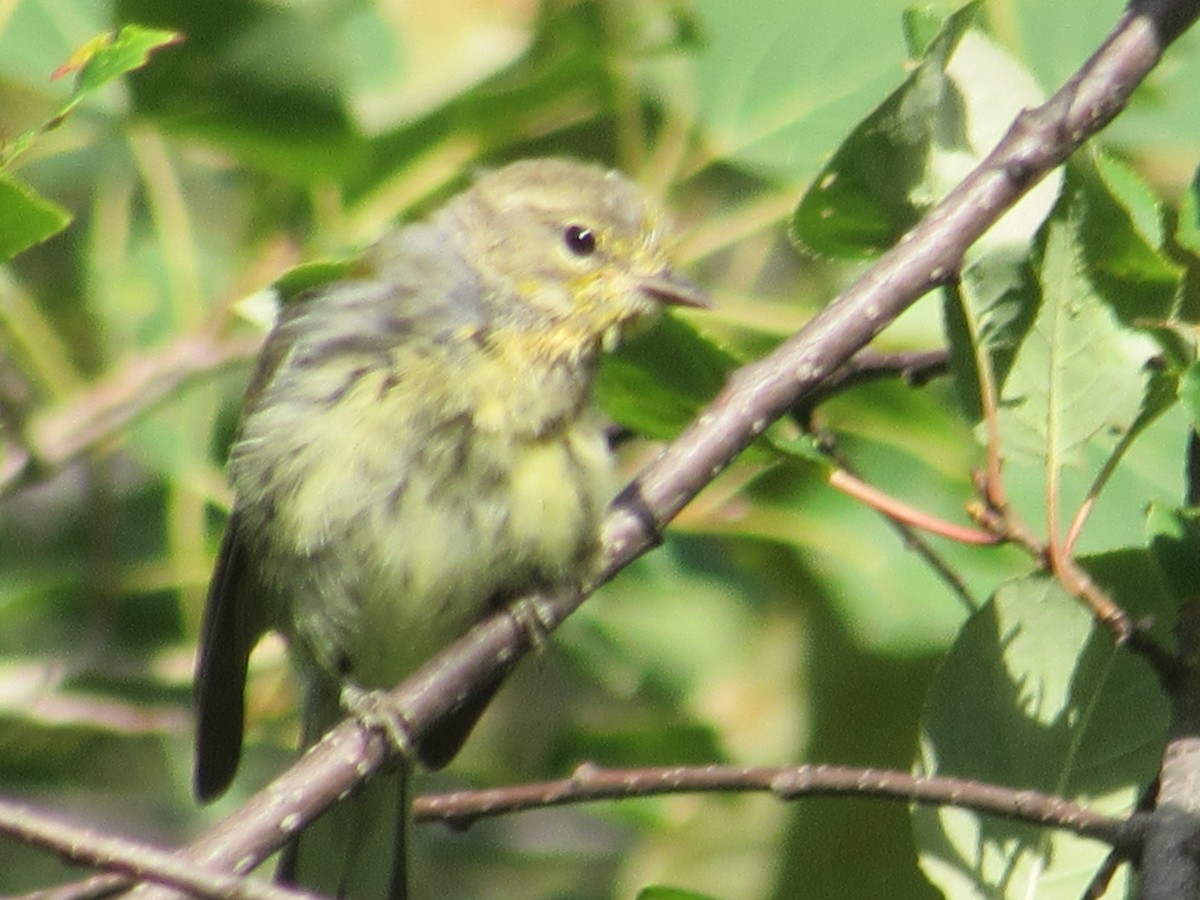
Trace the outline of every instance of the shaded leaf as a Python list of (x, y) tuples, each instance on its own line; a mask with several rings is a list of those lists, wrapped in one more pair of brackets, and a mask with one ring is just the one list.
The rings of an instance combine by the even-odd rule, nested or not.
[(739, 365), (733, 356), (703, 336), (692, 326), (673, 316), (663, 315), (651, 330), (630, 340), (615, 354), (604, 360), (594, 388), (597, 402), (614, 421), (644, 436), (656, 439), (672, 439), (714, 397), (724, 384), (725, 376)]
[(1181, 269), (1166, 259), (1160, 250), (1163, 240), (1161, 205), (1144, 182), (1127, 166), (1105, 153), (1097, 151), (1076, 161), (1071, 168), (1072, 182), (1079, 191), (1079, 237), (1088, 276), (1115, 314), (1127, 325), (1144, 328), (1171, 318), (1180, 283)]
[(166, 4), (153, 0), (121, 0), (116, 9), (120, 18), (186, 34), (187, 40), (129, 79), (138, 112), (168, 125), (176, 133), (187, 133), (231, 149), (245, 163), (253, 163), (283, 175), (306, 178), (345, 171), (362, 161), (364, 149), (346, 111), (340, 83), (344, 70), (338, 40), (338, 15), (322, 4), (299, 6), (229, 1), (189, 4)]
[(1146, 530), (1150, 551), (1164, 582), (1175, 599), (1180, 601), (1195, 598), (1200, 589), (1200, 514), (1195, 510), (1172, 508), (1154, 502), (1149, 508), (1146, 524)]
[(676, 723), (657, 720), (640, 725), (607, 723), (604, 728), (567, 727), (558, 741), (552, 758), (556, 767), (567, 769), (584, 759), (609, 767), (636, 767), (660, 764), (664, 760), (670, 760), (672, 765), (702, 765), (728, 762), (728, 756), (721, 747), (721, 736), (712, 726), (698, 723)]
[(1015, 248), (1008, 252), (1000, 251), (984, 254), (965, 269), (957, 284), (942, 291), (944, 323), (951, 350), (951, 368), (960, 403), (969, 421), (978, 422), (982, 417), (981, 392), (993, 390), (1007, 379), (1018, 349), (1024, 341), (1038, 309), (1039, 293), (1026, 248)]
[[(705, 24), (705, 44), (695, 63), (698, 119), (705, 130), (712, 155), (766, 175), (801, 181), (809, 179), (841, 137), (887, 96), (902, 75), (904, 48), (896, 20), (907, 0), (866, 0), (852, 4), (798, 4), (789, 0), (770, 0), (756, 5), (750, 22), (745, 7), (723, 0), (699, 0), (693, 5)], [(861, 53), (863, 47), (871, 47), (875, 52)]]
[[(852, 132), (804, 195), (792, 218), (792, 235), (806, 250), (836, 256), (875, 256), (891, 245), (919, 219), (923, 206), (914, 195), (926, 177), (930, 148), (938, 122), (935, 110), (956, 107), (957, 101), (947, 95), (951, 88), (945, 76), (945, 66), (979, 8), (977, 3), (968, 5), (948, 19), (927, 48), (920, 64), (898, 88)], [(961, 123), (950, 127), (958, 132)]]

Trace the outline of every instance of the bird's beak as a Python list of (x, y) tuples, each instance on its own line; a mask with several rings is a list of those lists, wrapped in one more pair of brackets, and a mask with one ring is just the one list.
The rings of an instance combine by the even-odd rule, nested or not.
[(712, 306), (711, 300), (701, 288), (689, 279), (671, 270), (667, 269), (654, 275), (644, 277), (639, 280), (638, 287), (650, 298), (662, 304), (700, 308), (708, 308)]

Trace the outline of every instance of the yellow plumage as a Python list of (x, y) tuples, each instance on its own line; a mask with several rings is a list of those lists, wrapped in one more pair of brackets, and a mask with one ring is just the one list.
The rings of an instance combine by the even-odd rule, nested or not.
[[(600, 519), (613, 491), (609, 450), (587, 396), (600, 353), (665, 302), (697, 302), (695, 292), (669, 270), (656, 205), (621, 177), (572, 162), (543, 160), (514, 164), (485, 176), (424, 223), (402, 229), (372, 247), (357, 278), (323, 288), (290, 304), (264, 347), (230, 459), (236, 504), (210, 591), (198, 672), (197, 790), (205, 798), (223, 790), (238, 763), (246, 656), (262, 632), (275, 627), (287, 636), (306, 686), (306, 738), (311, 741), (340, 714), (341, 689), (388, 688), (494, 608), (534, 588), (578, 582), (594, 555)], [(420, 744), (422, 760), (441, 765), (454, 753), (487, 699), (486, 694)], [(347, 891), (356, 875), (342, 868), (321, 889)], [(364, 896), (399, 892), (403, 881), (385, 876), (378, 887), (364, 887)]]

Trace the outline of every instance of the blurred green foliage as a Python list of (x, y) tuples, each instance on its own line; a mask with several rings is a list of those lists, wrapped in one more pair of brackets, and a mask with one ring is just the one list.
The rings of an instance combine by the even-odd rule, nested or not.
[[(622, 167), (664, 196), (678, 213), (681, 257), (719, 300), (715, 311), (680, 314), (633, 343), (602, 372), (599, 396), (613, 418), (642, 437), (621, 446), (629, 475), (718, 391), (728, 371), (788, 336), (985, 154), (1017, 111), (1056, 87), (1098, 44), (1121, 2), (986, 0), (955, 12), (949, 0), (906, 13), (904, 0), (853, 3), (618, 0), (483, 2), (16, 0), (0, 19), (0, 555), (0, 791), (169, 846), (210, 825), (287, 763), (295, 737), (294, 700), (284, 656), (273, 643), (257, 653), (249, 694), (251, 751), (233, 795), (204, 810), (190, 800), (190, 669), (206, 581), (230, 495), (221, 470), (273, 283), (287, 291), (331, 272), (395, 220), (419, 215), (483, 166), (537, 154), (569, 154)], [(1017, 551), (929, 543), (952, 582), (874, 513), (827, 487), (826, 467), (781, 451), (796, 434), (785, 425), (700, 495), (668, 532), (666, 544), (609, 585), (512, 678), (458, 762), (423, 786), (489, 786), (563, 775), (584, 759), (614, 765), (828, 762), (935, 771), (1051, 790), (1119, 814), (1153, 773), (1164, 714), (1146, 675)], [(1187, 35), (1107, 134), (1016, 208), (974, 248), (956, 290), (925, 299), (879, 339), (890, 351), (951, 346), (953, 376), (916, 389), (892, 379), (853, 389), (821, 406), (815, 422), (864, 479), (929, 512), (961, 522), (988, 434), (980, 391), (996, 395), (1009, 499), (1033, 530), (1063, 532), (1083, 500), (1103, 489), (1077, 545), (1090, 572), (1121, 602), (1168, 625), (1188, 555), (1164, 552), (1181, 522), (1183, 454), (1196, 392), (1191, 345), (1197, 241), (1200, 55)], [(456, 834), (422, 828), (418, 896), (789, 898), (1080, 895), (1104, 848), (949, 813), (876, 802), (685, 796), (525, 814)], [(29, 890), (81, 874), (43, 853), (0, 839), (0, 893)]]

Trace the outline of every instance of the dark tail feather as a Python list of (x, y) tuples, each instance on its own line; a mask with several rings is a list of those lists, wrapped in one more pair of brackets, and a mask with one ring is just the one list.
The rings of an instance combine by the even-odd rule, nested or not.
[(416, 753), (422, 765), (431, 770), (436, 770), (445, 766), (456, 756), (480, 717), (499, 689), (503, 675), (498, 675), (495, 680), (485, 685), (456, 710), (437, 722), (419, 742)]
[(239, 516), (235, 510), (227, 526), (207, 596), (195, 682), (196, 722), (196, 754), (193, 787), (200, 800), (207, 801), (221, 794), (231, 782), (238, 766), (243, 738), (244, 694), (249, 654), (261, 633), (248, 618), (250, 611), (240, 608), (246, 602), (240, 598), (245, 588), (245, 554), (238, 533)]

